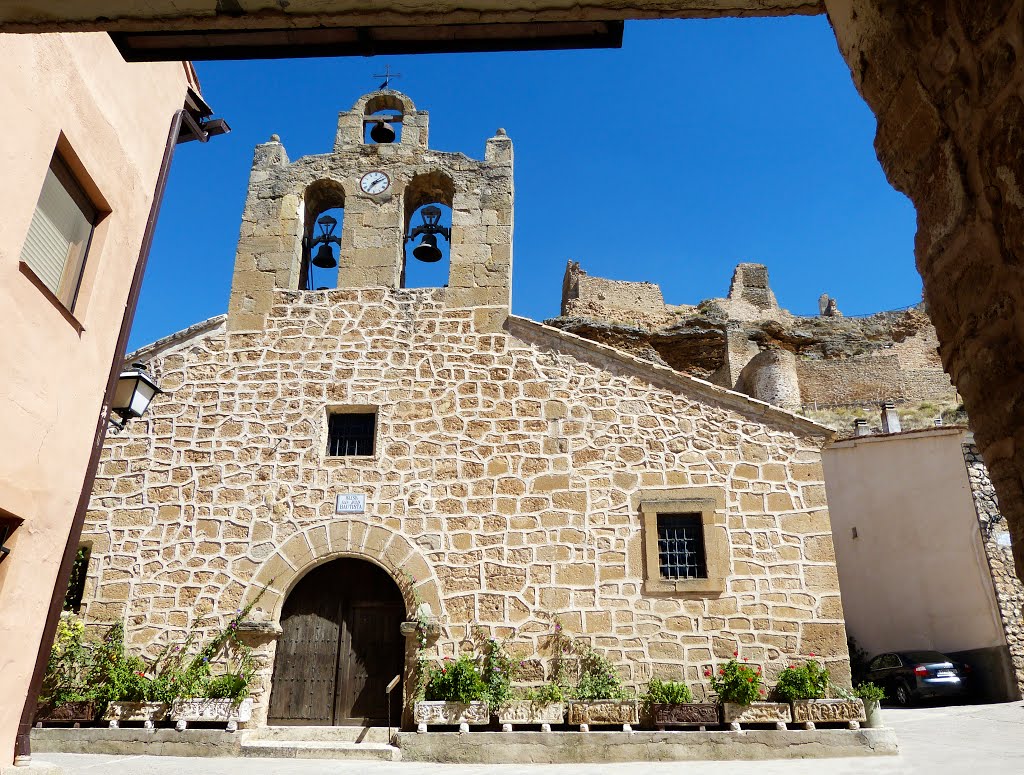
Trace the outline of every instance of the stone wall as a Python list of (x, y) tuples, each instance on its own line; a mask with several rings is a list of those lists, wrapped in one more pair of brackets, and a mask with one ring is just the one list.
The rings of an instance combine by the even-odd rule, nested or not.
[(898, 400), (906, 397), (906, 387), (898, 358), (892, 354), (833, 360), (817, 360), (797, 359), (796, 370), (798, 375), (801, 398), (804, 405), (835, 405), (868, 402), (877, 403), (883, 400)]
[[(741, 263), (735, 268), (727, 297), (704, 300), (695, 306), (665, 304), (660, 288), (654, 283), (618, 281), (588, 276), (576, 262), (569, 262), (563, 283), (561, 317), (548, 322), (579, 335), (625, 349), (640, 356), (787, 408), (856, 405), (879, 401), (955, 403), (958, 397), (942, 367), (935, 330), (922, 307), (857, 317), (824, 314), (813, 317), (796, 316), (778, 305), (763, 264)], [(762, 361), (773, 361), (766, 379), (777, 384), (767, 391), (765, 381), (755, 378)], [(795, 373), (791, 362), (780, 371), (782, 360), (796, 355)], [(785, 390), (778, 379), (784, 371)]]
[(779, 306), (769, 283), (767, 267), (761, 264), (747, 263), (739, 263), (734, 271), (727, 299), (730, 309), (730, 318), (737, 320), (754, 320), (779, 312)]
[(801, 398), (795, 356), (787, 350), (772, 348), (760, 352), (749, 361), (741, 373), (738, 386), (743, 392), (765, 402), (791, 410), (799, 410), (801, 403)]
[(972, 495), (977, 513), (1004, 630), (1019, 693), (1024, 695), (1024, 584), (1015, 574), (1013, 558), (1009, 537), (1004, 518), (1000, 512), (998, 500), (986, 467), (976, 446), (972, 443), (964, 443), (963, 449)]
[(651, 329), (668, 325), (674, 317), (666, 307), (660, 287), (656, 283), (613, 280), (591, 276), (581, 269), (578, 262), (568, 261), (563, 281), (561, 316), (576, 317), (598, 320), (610, 320)]
[[(773, 673), (794, 659), (813, 652), (823, 658), (841, 683), (849, 680), (848, 655), (819, 454), (829, 432), (809, 421), (563, 332), (515, 317), (497, 334), (475, 326), (475, 310), (448, 307), (442, 290), (347, 289), (322, 292), (276, 291), (264, 332), (232, 333), (219, 326), (142, 353), (164, 387), (146, 417), (107, 439), (83, 540), (93, 546), (84, 610), (90, 627), (124, 619), (131, 648), (150, 654), (194, 628), (209, 634), (264, 586), (268, 587), (250, 616), (266, 626), (256, 641), (260, 670), (255, 696), (264, 713), (274, 654), (273, 627), (288, 591), (308, 569), (330, 558), (355, 555), (389, 569), (404, 591), (410, 615), (424, 601), (441, 617), (443, 632), (431, 654), (452, 656), (462, 647), (473, 622), (499, 637), (511, 634), (527, 659), (542, 651), (556, 614), (569, 633), (590, 639), (620, 667), (627, 683), (637, 686), (653, 675), (683, 677), (706, 695), (701, 668), (739, 653)], [(638, 500), (642, 493), (690, 487), (721, 488), (729, 537), (730, 571), (722, 594), (651, 594), (646, 589)], [(374, 458), (327, 458), (324, 453), (328, 408), (378, 407), (378, 445)], [(335, 517), (332, 500), (338, 491), (366, 494), (366, 514)], [(528, 678), (540, 680), (545, 665), (528, 661)]]

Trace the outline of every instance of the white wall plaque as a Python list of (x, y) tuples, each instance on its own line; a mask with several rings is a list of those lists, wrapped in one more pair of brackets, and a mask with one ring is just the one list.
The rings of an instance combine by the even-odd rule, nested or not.
[(365, 495), (352, 493), (339, 493), (336, 498), (335, 514), (360, 514), (365, 512)]

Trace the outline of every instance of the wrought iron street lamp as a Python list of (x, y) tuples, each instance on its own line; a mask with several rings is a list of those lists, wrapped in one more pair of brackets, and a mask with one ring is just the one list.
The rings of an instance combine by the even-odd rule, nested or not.
[(145, 371), (143, 364), (136, 362), (129, 369), (124, 369), (120, 375), (111, 406), (111, 410), (118, 418), (112, 417), (111, 421), (118, 430), (122, 429), (128, 420), (140, 417), (145, 413), (156, 394), (162, 392), (153, 377)]

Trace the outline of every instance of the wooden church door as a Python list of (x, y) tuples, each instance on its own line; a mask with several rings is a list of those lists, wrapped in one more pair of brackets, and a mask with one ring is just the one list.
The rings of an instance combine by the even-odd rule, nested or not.
[[(402, 675), (404, 660), (404, 639), (399, 630), (404, 616), (404, 604), (396, 585), (383, 570), (363, 560), (337, 560), (310, 572), (291, 593), (285, 603), (281, 619), (282, 633), (278, 640), (268, 717), (270, 724), (334, 725), (387, 722), (386, 686), (395, 675)], [(402, 702), (400, 695), (392, 699), (392, 721), (398, 719)]]

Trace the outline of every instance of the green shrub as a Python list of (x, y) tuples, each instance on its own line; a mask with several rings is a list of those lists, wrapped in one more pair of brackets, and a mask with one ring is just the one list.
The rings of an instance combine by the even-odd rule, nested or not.
[(488, 688), (473, 657), (468, 654), (463, 654), (455, 661), (447, 657), (441, 667), (430, 668), (425, 688), (425, 699), (429, 701), (445, 701), (466, 703), (474, 701), (487, 699)]
[(97, 647), (87, 677), (87, 681), (99, 706), (98, 711), (102, 714), (109, 702), (130, 701), (146, 701), (150, 694), (149, 682), (146, 676), (146, 666), (140, 658), (126, 655), (124, 648), (124, 632), (123, 623), (117, 622), (110, 627)]
[(574, 647), (577, 656), (579, 668), (579, 678), (576, 686), (572, 692), (572, 696), (577, 699), (590, 701), (604, 699), (622, 699), (628, 696), (628, 692), (622, 685), (621, 680), (615, 667), (608, 659), (586, 644), (577, 643)]
[(494, 638), (483, 638), (481, 646), (482, 656), (482, 678), (486, 687), (486, 699), (491, 707), (496, 709), (505, 706), (512, 698), (513, 694), (511, 686), (518, 668), (518, 663), (508, 653), (504, 641), (500, 641)]
[(181, 695), (176, 676), (166, 675), (160, 675), (150, 679), (149, 694), (149, 700), (153, 702), (161, 702), (170, 704)]
[[(112, 624), (98, 644), (90, 646), (83, 644), (84, 626), (79, 617), (71, 613), (62, 614), (49, 660), (41, 694), (42, 702), (51, 706), (76, 701), (96, 701), (102, 715), (108, 703), (121, 701), (134, 702), (150, 701), (170, 703), (179, 698), (209, 697), (231, 699), (237, 703), (246, 697), (255, 671), (250, 648), (241, 643), (238, 636), (238, 625), (263, 595), (265, 588), (246, 607), (242, 609), (196, 653), (190, 653), (197, 633), (193, 630), (182, 644), (167, 645), (149, 666), (139, 656), (130, 656), (125, 652), (123, 623)], [(211, 665), (223, 659), (224, 672), (213, 677)]]
[(532, 687), (524, 691), (524, 699), (528, 700), (538, 705), (544, 705), (566, 701), (566, 692), (564, 688), (556, 682), (552, 681), (539, 687)]
[(55, 638), (48, 661), (40, 696), (41, 702), (52, 707), (71, 702), (89, 701), (94, 699), (94, 694), (88, 684), (87, 678), (92, 662), (92, 652), (83, 644), (84, 624), (76, 614), (64, 612), (60, 617)]
[[(191, 653), (197, 634), (195, 630), (190, 632), (183, 643), (166, 645), (151, 666), (150, 699), (170, 703), (177, 699), (205, 698), (231, 699), (236, 705), (249, 696), (249, 688), (255, 672), (251, 649), (239, 640), (238, 627), (266, 591), (264, 587), (247, 606), (236, 611), (236, 615), (195, 653)], [(214, 675), (213, 666), (218, 663), (223, 665), (223, 671)]]
[(733, 703), (741, 705), (748, 705), (762, 698), (765, 693), (762, 683), (761, 667), (754, 668), (746, 664), (738, 662), (735, 657), (729, 661), (715, 673), (710, 668), (705, 671), (705, 677), (710, 678), (713, 691), (717, 694), (720, 703)]
[(873, 702), (881, 702), (886, 696), (884, 689), (871, 682), (864, 682), (857, 685), (853, 691), (854, 695), (866, 703)]
[(829, 694), (830, 678), (828, 670), (814, 661), (807, 661), (800, 667), (791, 665), (780, 673), (773, 693), (778, 700), (789, 702), (800, 700), (824, 699)]
[(236, 704), (249, 696), (249, 682), (246, 677), (235, 673), (229, 673), (214, 677), (206, 684), (205, 696), (214, 699), (230, 699)]
[(691, 690), (684, 682), (662, 681), (656, 678), (652, 678), (648, 685), (646, 692), (641, 696), (642, 706), (646, 709), (655, 704), (684, 704), (693, 702)]

